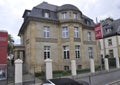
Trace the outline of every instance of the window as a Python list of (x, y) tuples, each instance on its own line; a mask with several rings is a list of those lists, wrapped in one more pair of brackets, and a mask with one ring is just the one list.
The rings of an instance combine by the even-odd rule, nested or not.
[(73, 13), (73, 18), (76, 19), (77, 19), (77, 13)]
[(75, 54), (76, 58), (80, 58), (80, 47), (81, 46), (77, 45), (75, 47)]
[(44, 46), (44, 59), (50, 58), (50, 46)]
[(79, 37), (79, 32), (78, 27), (74, 27), (74, 37), (77, 38)]
[(64, 55), (64, 59), (69, 59), (69, 46), (63, 46)]
[(62, 15), (62, 19), (66, 19), (67, 17), (67, 12), (63, 12)]
[(110, 33), (112, 30), (112, 28), (107, 28), (106, 31), (106, 33)]
[(93, 51), (92, 47), (88, 47), (88, 50), (89, 58), (93, 58)]
[(64, 70), (69, 70), (69, 66), (64, 66)]
[(77, 65), (78, 70), (79, 69), (82, 69), (82, 65)]
[(62, 30), (62, 38), (68, 38), (69, 34), (68, 32), (68, 28), (67, 27), (63, 27)]
[(113, 50), (109, 50), (109, 55), (110, 57), (114, 57), (114, 55)]
[(112, 44), (112, 39), (108, 39), (108, 45), (111, 46)]
[(91, 32), (88, 32), (87, 37), (89, 42), (90, 41), (92, 40)]
[(50, 31), (48, 26), (45, 26), (44, 29), (44, 38), (49, 38), (49, 35)]
[(49, 18), (50, 15), (49, 12), (45, 12), (44, 15), (45, 18)]

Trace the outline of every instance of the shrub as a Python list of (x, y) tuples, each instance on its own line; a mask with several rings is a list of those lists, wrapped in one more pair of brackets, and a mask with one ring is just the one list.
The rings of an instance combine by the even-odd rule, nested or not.
[(88, 68), (84, 69), (78, 69), (77, 72), (78, 74), (83, 73), (91, 72), (90, 71), (90, 69)]

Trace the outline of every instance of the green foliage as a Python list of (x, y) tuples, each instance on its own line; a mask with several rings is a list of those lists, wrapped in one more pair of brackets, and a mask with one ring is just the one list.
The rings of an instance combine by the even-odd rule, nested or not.
[(109, 58), (109, 55), (105, 55), (105, 58)]
[(90, 69), (88, 68), (84, 69), (78, 69), (77, 72), (78, 74), (90, 72)]
[(14, 41), (12, 36), (9, 34), (8, 35), (8, 55), (12, 53), (13, 53), (13, 45)]
[(45, 75), (45, 72), (41, 71), (42, 72), (35, 72), (35, 77), (39, 77)]

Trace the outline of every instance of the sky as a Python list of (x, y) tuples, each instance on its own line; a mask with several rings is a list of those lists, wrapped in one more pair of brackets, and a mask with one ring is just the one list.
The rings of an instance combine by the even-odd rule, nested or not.
[(0, 0), (0, 30), (4, 30), (8, 31), (9, 34), (11, 34), (15, 42), (13, 43), (18, 44), (20, 44), (20, 39), (18, 35), (19, 30), (23, 22), (23, 20), (22, 16), (25, 10), (25, 9), (32, 10), (33, 7), (43, 2), (44, 1), (49, 3), (52, 4), (60, 6), (64, 4), (72, 4), (79, 8), (80, 11), (85, 15), (94, 20), (95, 23), (96, 21), (96, 16), (98, 20), (99, 21), (108, 17), (110, 17), (114, 19), (115, 19), (115, 20), (120, 18), (120, 0)]

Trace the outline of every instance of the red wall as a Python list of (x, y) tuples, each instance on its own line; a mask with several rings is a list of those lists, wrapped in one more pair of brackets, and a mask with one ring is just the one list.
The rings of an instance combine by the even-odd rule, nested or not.
[(8, 33), (3, 31), (0, 31), (0, 64), (7, 64), (7, 53), (8, 39)]

